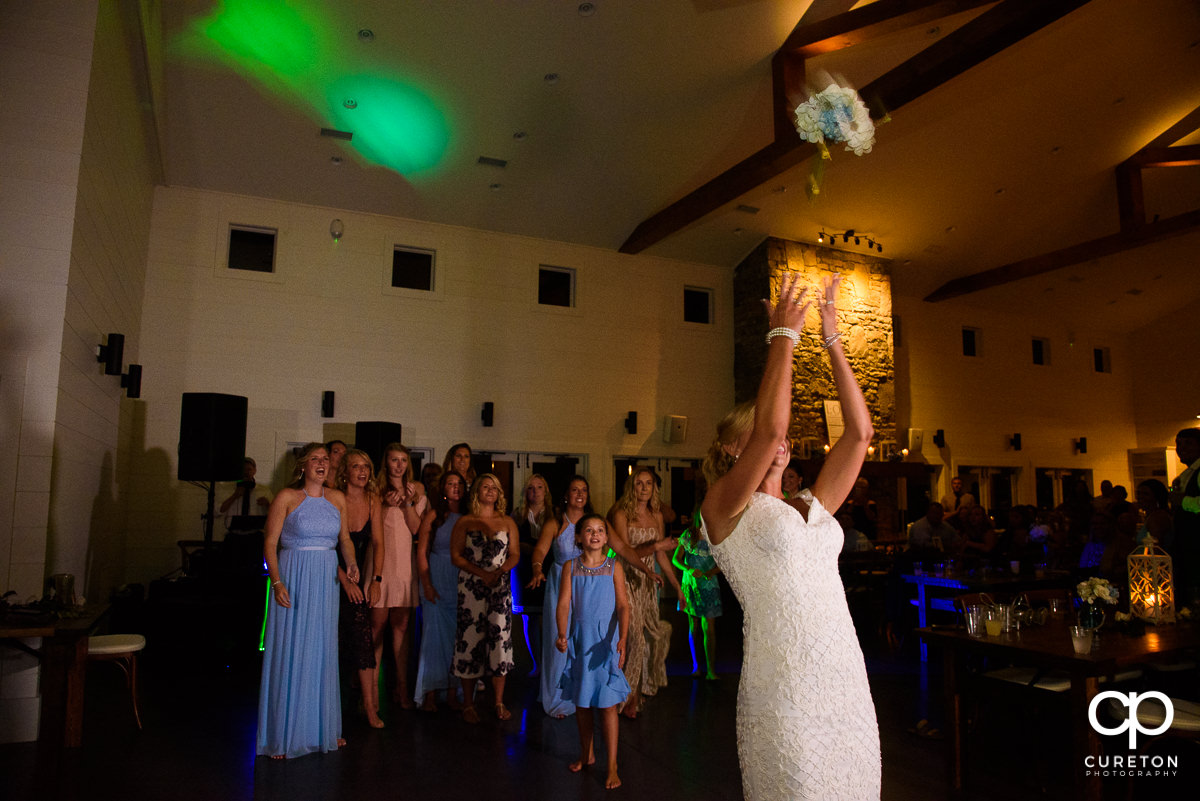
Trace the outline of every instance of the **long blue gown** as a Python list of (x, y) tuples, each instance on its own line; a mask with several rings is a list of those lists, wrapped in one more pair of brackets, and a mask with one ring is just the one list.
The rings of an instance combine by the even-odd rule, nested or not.
[(435, 603), (427, 600), (422, 586), (420, 598), (422, 609), (422, 634), (414, 696), (415, 702), (420, 703), (429, 691), (448, 690), (457, 685), (451, 673), (457, 630), (457, 586), (459, 570), (451, 561), (450, 537), (456, 522), (461, 517), (460, 513), (450, 512), (441, 526), (435, 530), (428, 559), (431, 580), (439, 597)]
[(614, 556), (609, 556), (599, 567), (587, 568), (577, 559), (572, 563), (571, 598), (571, 612), (566, 662), (560, 682), (563, 697), (578, 707), (603, 709), (623, 703), (631, 690), (620, 665), (617, 646), (619, 639), (619, 621), (615, 613)]
[(292, 608), (285, 608), (272, 601), (268, 613), (258, 712), (257, 755), (297, 757), (317, 751), (336, 751), (342, 728), (339, 681), (337, 628), (339, 611), (338, 561), (334, 550), (340, 533), (340, 513), (326, 498), (307, 496), (284, 521), (279, 544), (279, 569), (281, 579), (290, 596)]
[(543, 641), (540, 683), (540, 694), (543, 707), (546, 714), (558, 717), (574, 714), (575, 705), (563, 697), (560, 687), (560, 681), (566, 661), (566, 654), (559, 652), (555, 646), (557, 635), (556, 617), (559, 587), (563, 568), (566, 563), (579, 556), (581, 552), (575, 541), (575, 525), (569, 522), (556, 537), (552, 544), (552, 564), (546, 573), (543, 619)]

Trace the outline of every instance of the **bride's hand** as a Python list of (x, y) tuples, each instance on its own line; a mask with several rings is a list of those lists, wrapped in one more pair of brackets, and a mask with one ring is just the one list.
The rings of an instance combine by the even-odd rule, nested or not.
[(808, 287), (801, 288), (798, 275), (793, 273), (788, 273), (783, 277), (778, 300), (773, 307), (769, 301), (764, 299), (763, 303), (768, 313), (769, 319), (769, 324), (772, 329), (782, 327), (789, 328), (798, 332), (803, 328), (806, 314), (811, 303), (804, 300), (808, 292)]
[(835, 303), (838, 289), (842, 280), (841, 274), (836, 274), (831, 278), (825, 279), (823, 290), (824, 300), (820, 307), (822, 326), (822, 336), (827, 337), (837, 333), (837, 315)]

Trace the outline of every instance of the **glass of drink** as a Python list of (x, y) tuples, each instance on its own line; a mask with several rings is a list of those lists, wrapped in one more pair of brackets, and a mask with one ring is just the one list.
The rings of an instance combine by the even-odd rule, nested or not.
[(1070, 626), (1070, 632), (1075, 653), (1080, 654), (1090, 653), (1093, 642), (1093, 629), (1083, 626)]
[(993, 606), (986, 609), (984, 623), (987, 636), (992, 637), (998, 637), (1003, 632), (1006, 618), (1006, 607)]
[(967, 631), (969, 636), (978, 638), (984, 636), (985, 630), (985, 606), (978, 604), (967, 605), (964, 615)]

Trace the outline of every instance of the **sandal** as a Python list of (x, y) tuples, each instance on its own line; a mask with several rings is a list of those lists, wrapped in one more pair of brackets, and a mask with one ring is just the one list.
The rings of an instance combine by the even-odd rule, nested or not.
[(508, 720), (512, 717), (511, 713), (503, 703), (497, 703), (495, 706), (495, 710), (497, 718), (502, 721)]
[(462, 717), (464, 721), (470, 724), (477, 724), (480, 722), (480, 718), (474, 705), (467, 705), (463, 707), (462, 713)]

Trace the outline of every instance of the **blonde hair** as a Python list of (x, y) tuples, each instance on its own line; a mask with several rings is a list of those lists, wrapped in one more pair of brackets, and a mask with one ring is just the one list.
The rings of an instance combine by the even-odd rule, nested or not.
[(722, 418), (717, 427), (716, 435), (703, 461), (702, 468), (705, 479), (710, 486), (731, 469), (736, 460), (724, 447), (732, 444), (753, 429), (756, 410), (755, 401), (746, 401), (736, 406)]
[(627, 519), (632, 521), (636, 514), (638, 500), (637, 502), (635, 483), (638, 476), (644, 473), (650, 476), (653, 489), (648, 505), (651, 512), (658, 512), (661, 504), (657, 480), (654, 472), (649, 466), (640, 466), (634, 468), (626, 481), (622, 495), (616, 504), (616, 509), (625, 513)]
[(337, 489), (345, 491), (348, 484), (348, 464), (351, 457), (360, 457), (366, 460), (370, 476), (365, 491), (369, 494), (376, 492), (376, 479), (373, 462), (370, 456), (365, 451), (355, 448), (351, 448), (346, 450), (337, 470), (335, 484)]
[(545, 494), (543, 507), (535, 522), (539, 528), (546, 520), (555, 519), (555, 509), (548, 481), (540, 474), (534, 473), (527, 480), (521, 492), (519, 504), (514, 509), (513, 517), (520, 523), (528, 518), (528, 490), (534, 481), (541, 481), (545, 489)]
[(498, 493), (495, 510), (498, 515), (504, 515), (506, 511), (506, 497), (501, 482), (494, 473), (485, 473), (478, 476), (471, 488), (469, 507), (471, 515), (477, 516), (481, 509), (479, 501), (479, 494), (484, 480), (490, 479), (495, 483)]
[(319, 442), (310, 442), (301, 448), (297, 455), (292, 480), (288, 485), (289, 488), (300, 489), (304, 488), (304, 480), (303, 473), (308, 461), (314, 452), (319, 449), (328, 452), (325, 445)]

